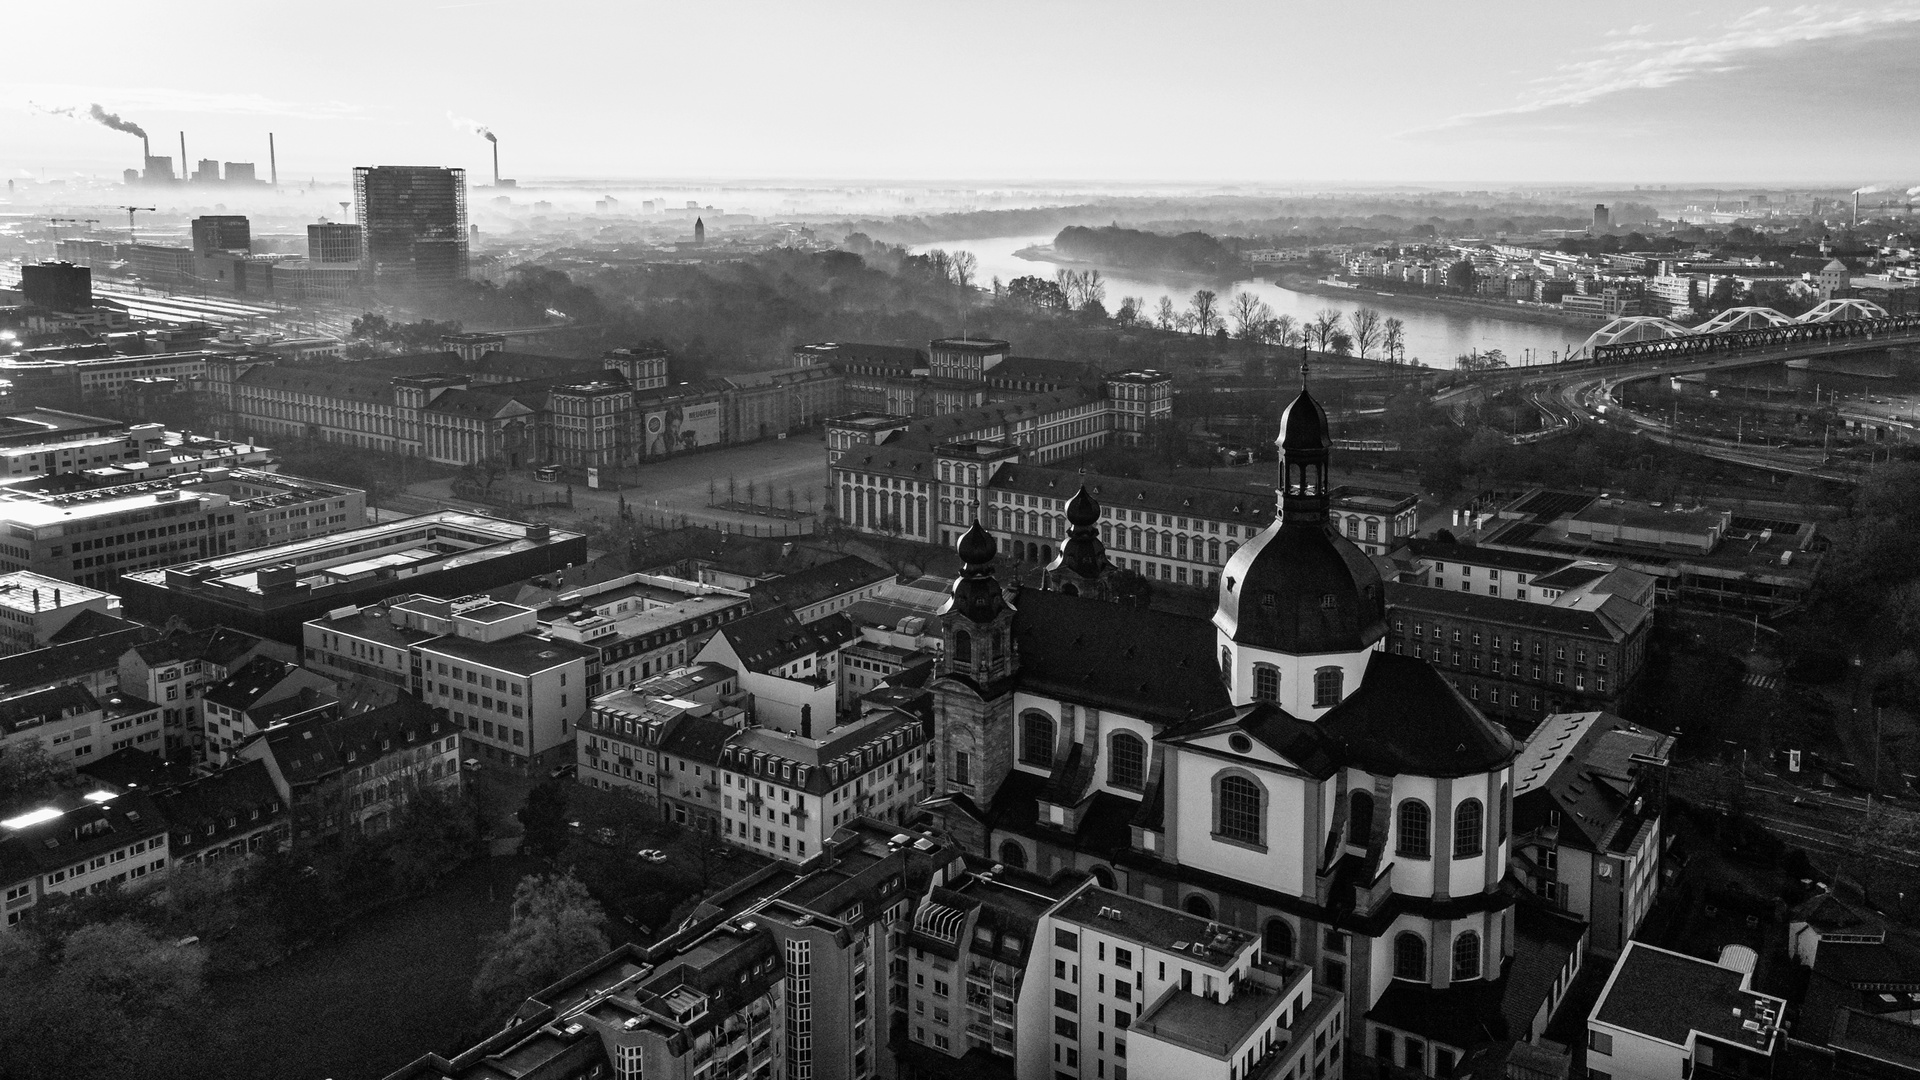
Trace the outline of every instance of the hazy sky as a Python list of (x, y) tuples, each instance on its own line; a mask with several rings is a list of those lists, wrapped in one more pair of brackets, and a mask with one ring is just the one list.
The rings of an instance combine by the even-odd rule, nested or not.
[(0, 73), (0, 172), (13, 177), (136, 166), (139, 141), (84, 118), (93, 102), (147, 127), (158, 152), (177, 156), (181, 128), (191, 156), (266, 162), (266, 131), (277, 132), (282, 177), (339, 176), (356, 163), (444, 164), (489, 172), (488, 145), (471, 131), (476, 120), (500, 134), (504, 174), (521, 177), (754, 177), (1021, 180), (1328, 181), (1563, 180), (1595, 182), (1920, 180), (1920, 0), (1779, 7), (1713, 2), (1530, 3), (1208, 2), (1204, 0), (823, 0), (645, 3), (605, 0), (353, 0), (314, 6), (204, 0), (90, 0), (85, 5), (19, 4), (8, 15), (9, 60)]

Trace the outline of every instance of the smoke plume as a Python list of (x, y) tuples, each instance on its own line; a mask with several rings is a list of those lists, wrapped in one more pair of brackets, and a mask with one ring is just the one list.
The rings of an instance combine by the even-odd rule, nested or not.
[(31, 109), (44, 114), (72, 119), (76, 118), (77, 106), (64, 106), (54, 107), (42, 106), (30, 100), (28, 104)]
[(452, 125), (458, 128), (467, 128), (491, 142), (497, 143), (497, 138), (488, 127), (473, 119), (457, 115), (449, 111), (446, 117)]
[(484, 126), (477, 126), (475, 130), (477, 134), (481, 135), (490, 142), (498, 143), (497, 136), (489, 129)]
[(1879, 184), (1870, 184), (1856, 189), (1850, 194), (1857, 195), (1862, 195), (1876, 193), (1885, 190), (1884, 186)]
[(88, 113), (93, 119), (110, 128), (147, 139), (147, 132), (138, 124), (124, 120), (117, 114), (107, 112), (97, 103), (93, 103)]
[(1906, 194), (1911, 197), (1912, 196), (1920, 195), (1920, 185), (1917, 185), (1906, 190)]

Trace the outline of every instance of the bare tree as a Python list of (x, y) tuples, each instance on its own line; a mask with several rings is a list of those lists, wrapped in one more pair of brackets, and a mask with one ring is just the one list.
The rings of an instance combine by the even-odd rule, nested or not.
[(1175, 328), (1177, 317), (1175, 307), (1169, 296), (1163, 295), (1159, 300), (1157, 307), (1154, 321), (1161, 330), (1171, 330)]
[(745, 490), (747, 502), (750, 507), (755, 505), (757, 484), (755, 480), (750, 478), (746, 483)]
[(1324, 352), (1329, 351), (1333, 335), (1341, 330), (1345, 315), (1338, 309), (1332, 308), (1322, 308), (1307, 327), (1307, 340), (1310, 347), (1317, 347), (1317, 351)]
[(795, 490), (790, 486), (785, 491), (784, 497), (787, 509), (790, 517), (794, 515), (797, 498)]
[(1195, 332), (1202, 336), (1211, 336), (1212, 332), (1219, 326), (1221, 319), (1217, 304), (1218, 298), (1216, 293), (1211, 290), (1202, 289), (1196, 291), (1190, 299), (1189, 307)]
[(1090, 302), (1104, 303), (1106, 292), (1106, 285), (1098, 269), (1093, 269), (1082, 273), (1082, 293), (1080, 304), (1076, 305), (1076, 309)]
[(1398, 317), (1387, 317), (1383, 322), (1381, 342), (1386, 359), (1391, 363), (1399, 363), (1403, 361), (1405, 344), (1404, 323)]
[(1284, 347), (1291, 347), (1299, 340), (1300, 327), (1292, 315), (1282, 314), (1273, 319), (1270, 337), (1272, 343)]
[(1369, 351), (1380, 342), (1382, 314), (1376, 309), (1363, 306), (1354, 309), (1349, 318), (1350, 332), (1354, 347), (1360, 357), (1366, 358)]
[(1246, 343), (1260, 343), (1269, 338), (1274, 317), (1270, 305), (1253, 293), (1241, 291), (1231, 297), (1229, 311), (1237, 326), (1238, 336)]
[(970, 251), (961, 250), (951, 253), (948, 260), (948, 271), (954, 284), (963, 290), (971, 288), (977, 275), (978, 263), (977, 257)]

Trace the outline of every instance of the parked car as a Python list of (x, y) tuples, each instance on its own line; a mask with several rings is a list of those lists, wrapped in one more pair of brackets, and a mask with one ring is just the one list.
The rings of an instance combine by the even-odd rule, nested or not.
[(650, 863), (661, 863), (667, 861), (668, 857), (664, 851), (649, 848), (639, 850), (636, 854), (641, 859)]
[(568, 763), (557, 766), (550, 771), (550, 777), (557, 779), (573, 776), (577, 774), (577, 765), (574, 763)]

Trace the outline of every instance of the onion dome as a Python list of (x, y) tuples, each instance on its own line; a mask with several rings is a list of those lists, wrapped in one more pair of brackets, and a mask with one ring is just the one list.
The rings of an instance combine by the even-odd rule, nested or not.
[(1325, 450), (1331, 448), (1330, 429), (1325, 410), (1304, 386), (1299, 394), (1283, 413), (1277, 445), (1282, 451)]
[(990, 622), (1007, 604), (995, 576), (992, 562), (997, 551), (997, 541), (977, 520), (956, 543), (956, 550), (965, 565), (953, 584), (949, 601), (942, 607), (940, 615), (956, 614), (977, 622)]
[(1083, 485), (1066, 504), (1065, 515), (1069, 523), (1069, 536), (1062, 545), (1057, 559), (1048, 569), (1052, 571), (1066, 570), (1084, 579), (1096, 579), (1106, 568), (1106, 551), (1097, 529), (1100, 512), (1099, 506)]

